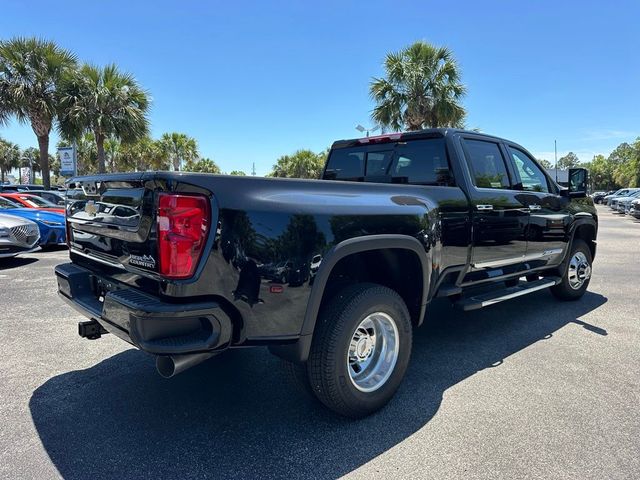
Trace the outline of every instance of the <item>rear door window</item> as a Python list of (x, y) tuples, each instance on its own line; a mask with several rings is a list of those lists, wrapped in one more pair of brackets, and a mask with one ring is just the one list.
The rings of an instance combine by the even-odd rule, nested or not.
[(498, 144), (494, 142), (470, 139), (465, 139), (464, 144), (466, 148), (466, 154), (475, 186), (481, 188), (506, 189), (511, 189), (510, 182), (505, 162)]
[(427, 185), (450, 185), (452, 181), (446, 151), (445, 142), (443, 138), (408, 141), (397, 144), (395, 159), (390, 174), (395, 180), (403, 183)]

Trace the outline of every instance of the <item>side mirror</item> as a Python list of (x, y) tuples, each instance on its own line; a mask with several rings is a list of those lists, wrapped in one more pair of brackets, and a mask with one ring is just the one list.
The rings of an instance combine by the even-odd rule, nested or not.
[(586, 169), (582, 168), (571, 168), (568, 175), (569, 183), (568, 188), (569, 198), (583, 198), (587, 196), (588, 173)]

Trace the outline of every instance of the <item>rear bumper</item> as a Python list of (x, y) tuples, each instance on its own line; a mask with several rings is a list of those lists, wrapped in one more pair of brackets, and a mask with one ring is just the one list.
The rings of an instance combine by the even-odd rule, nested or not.
[(156, 297), (107, 279), (96, 276), (91, 271), (72, 263), (58, 265), (55, 269), (58, 285), (58, 293), (64, 300), (86, 317), (98, 321), (104, 329), (144, 351), (158, 355), (171, 355), (222, 350), (229, 345), (232, 334), (232, 321), (216, 302), (194, 302), (185, 304), (167, 303)]

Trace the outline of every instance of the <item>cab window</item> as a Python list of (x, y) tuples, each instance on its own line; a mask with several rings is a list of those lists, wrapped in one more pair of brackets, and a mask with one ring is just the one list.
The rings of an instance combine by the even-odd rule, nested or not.
[(512, 147), (508, 147), (508, 151), (512, 158), (523, 190), (537, 192), (549, 192), (549, 185), (546, 177), (539, 166), (526, 154), (520, 150)]
[(511, 188), (506, 166), (502, 153), (498, 144), (490, 141), (466, 139), (464, 141), (468, 161), (475, 186), (481, 188), (506, 189)]

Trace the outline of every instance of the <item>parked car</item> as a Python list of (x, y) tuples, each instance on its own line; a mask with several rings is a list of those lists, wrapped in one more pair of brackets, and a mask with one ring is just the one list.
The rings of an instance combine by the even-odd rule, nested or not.
[(615, 204), (613, 204), (618, 213), (623, 213), (624, 215), (626, 209), (632, 201), (640, 197), (640, 188), (626, 196), (615, 199)]
[(3, 197), (28, 208), (32, 208), (52, 212), (60, 213), (64, 215), (65, 211), (64, 207), (59, 206), (52, 203), (39, 196), (21, 192), (17, 193), (0, 193), (0, 197)]
[(637, 191), (640, 190), (640, 188), (628, 188), (624, 193), (619, 195), (615, 195), (609, 198), (608, 201), (607, 205), (613, 210), (617, 210), (617, 204), (619, 200), (627, 197), (631, 195)]
[(40, 248), (38, 244), (40, 237), (38, 225), (34, 222), (17, 216), (2, 214), (0, 212), (0, 258), (5, 258), (14, 257), (19, 254), (24, 253), (29, 253), (37, 250)]
[(640, 219), (640, 199), (636, 199), (631, 202), (629, 206), (629, 214), (637, 219)]
[(630, 188), (624, 188), (618, 190), (612, 194), (606, 195), (603, 199), (603, 203), (607, 205), (607, 206), (611, 206), (611, 203), (612, 199), (622, 196), (624, 196), (632, 191), (632, 189)]
[(597, 204), (601, 203), (602, 199), (607, 195), (607, 192), (603, 191), (598, 191), (594, 192), (590, 195), (593, 201)]
[(63, 214), (26, 207), (18, 203), (13, 202), (9, 199), (0, 196), (0, 213), (11, 215), (33, 221), (37, 224), (40, 232), (40, 238), (39, 245), (44, 247), (55, 245), (62, 245), (66, 244), (66, 232)]
[[(228, 348), (267, 345), (271, 352), (287, 361), (293, 376), (331, 410), (350, 417), (361, 417), (379, 409), (391, 399), (403, 379), (410, 360), (413, 328), (423, 323), (428, 302), (437, 297), (448, 297), (460, 310), (474, 310), (548, 288), (560, 300), (579, 300), (588, 288), (596, 249), (597, 213), (592, 200), (586, 196), (587, 170), (569, 169), (567, 189), (558, 186), (529, 152), (516, 143), (480, 133), (446, 128), (339, 141), (333, 143), (321, 180), (283, 179), (222, 176), (181, 172), (141, 172), (72, 178), (69, 185), (78, 192), (70, 202), (66, 219), (70, 239), (70, 261), (55, 268), (60, 296), (88, 318), (78, 326), (81, 337), (95, 339), (108, 332), (155, 356), (158, 373), (168, 378)], [(314, 281), (294, 286), (264, 280), (265, 274), (275, 278), (287, 269), (298, 271), (295, 259), (302, 259), (300, 272), (308, 271), (315, 256), (323, 257)], [(134, 226), (116, 216), (104, 217), (96, 204), (121, 204), (141, 213)], [(84, 202), (84, 208), (73, 209), (74, 201)]]
[(0, 186), (0, 192), (19, 192), (33, 190), (42, 190), (44, 186), (35, 184), (4, 184)]
[(64, 192), (59, 191), (41, 190), (30, 190), (28, 193), (42, 198), (51, 203), (59, 207), (64, 208), (65, 204), (65, 197)]

